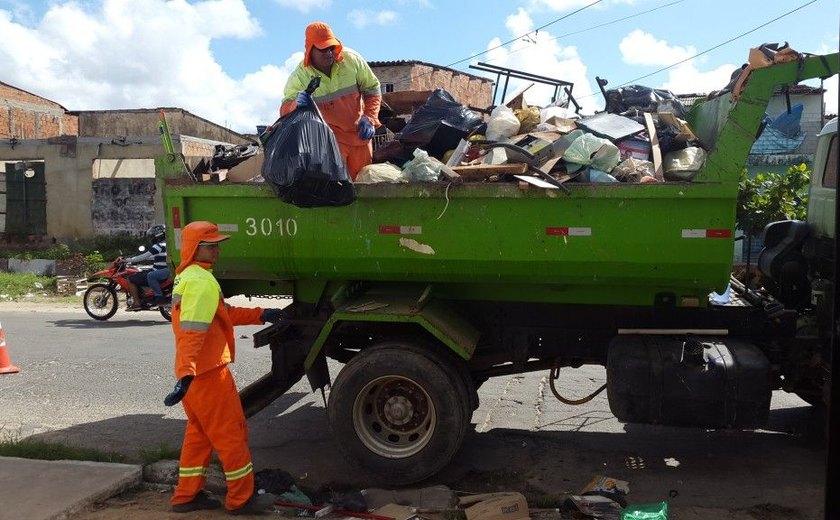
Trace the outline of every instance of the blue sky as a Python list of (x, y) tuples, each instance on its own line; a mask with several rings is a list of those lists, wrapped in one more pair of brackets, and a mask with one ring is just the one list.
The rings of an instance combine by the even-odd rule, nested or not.
[[(764, 42), (788, 42), (796, 50), (815, 53), (837, 52), (840, 3), (835, 0), (466, 0), (461, 2), (437, 0), (75, 0), (0, 0), (0, 80), (56, 101), (71, 110), (177, 106), (238, 131), (253, 132), (254, 125), (274, 122), (287, 76), (301, 58), (305, 25), (316, 20), (328, 22), (344, 44), (371, 60), (420, 60), (479, 74), (468, 65), (480, 61), (574, 82), (576, 96), (589, 114), (604, 107), (594, 77), (607, 78), (612, 86), (631, 82), (681, 93), (704, 92), (723, 87), (732, 71), (746, 61), (748, 49)], [(535, 86), (525, 95), (528, 103), (540, 105), (548, 101), (548, 93)], [(828, 112), (837, 113), (837, 77), (828, 83)], [(683, 63), (649, 76), (679, 61)]]

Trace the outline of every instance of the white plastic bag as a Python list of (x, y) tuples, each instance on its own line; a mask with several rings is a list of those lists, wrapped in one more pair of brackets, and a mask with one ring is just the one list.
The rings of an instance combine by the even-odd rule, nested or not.
[(504, 105), (499, 105), (491, 111), (491, 116), (487, 126), (486, 139), (492, 141), (498, 141), (515, 135), (518, 131), (520, 126), (520, 122), (513, 111), (508, 107)]
[(653, 163), (649, 161), (629, 157), (617, 165), (610, 173), (620, 181), (625, 182), (638, 183), (642, 181), (642, 177), (648, 176), (653, 177), (654, 173)]
[(583, 166), (591, 165), (605, 172), (609, 173), (620, 161), (620, 152), (617, 147), (610, 141), (585, 132), (584, 134), (574, 140), (565, 152), (563, 157), (567, 164), (568, 171), (573, 172)]
[(405, 163), (402, 172), (406, 179), (410, 182), (433, 182), (437, 180), (439, 176), (442, 163), (433, 157), (430, 157), (427, 152), (419, 148), (413, 151), (414, 158)]
[(551, 105), (553, 106), (548, 106), (540, 110), (540, 122), (542, 123), (546, 122), (555, 117), (562, 119), (579, 119), (580, 116), (572, 110), (562, 107)]
[(692, 180), (697, 174), (702, 167), (706, 158), (706, 154), (705, 150), (699, 147), (687, 147), (687, 148), (670, 152), (663, 157), (663, 168), (664, 176), (667, 180), (686, 181)]
[(385, 163), (376, 163), (364, 166), (357, 175), (355, 182), (360, 183), (373, 183), (388, 182), (393, 183), (408, 182), (403, 172), (399, 167), (387, 162)]

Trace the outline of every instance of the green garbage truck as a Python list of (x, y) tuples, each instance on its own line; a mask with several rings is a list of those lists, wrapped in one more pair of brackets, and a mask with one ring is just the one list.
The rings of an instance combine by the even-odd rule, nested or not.
[[(758, 428), (767, 420), (771, 391), (782, 388), (819, 403), (824, 389), (828, 325), (815, 319), (832, 286), (829, 276), (815, 270), (814, 239), (824, 253), (834, 237), (812, 232), (809, 223), (780, 223), (760, 262), (774, 288), (757, 290), (731, 279), (739, 175), (758, 132), (768, 101), (779, 86), (838, 73), (838, 53), (754, 69), (736, 100), (730, 92), (696, 104), (687, 121), (709, 155), (692, 182), (628, 183), (565, 183), (569, 194), (510, 183), (404, 183), (356, 184), (356, 201), (341, 207), (302, 208), (282, 202), (267, 183), (203, 183), (192, 180), (181, 157), (171, 153), (156, 158), (156, 173), (162, 186), (169, 246), (175, 264), (179, 259), (180, 231), (189, 221), (210, 220), (231, 236), (214, 271), (226, 294), (288, 296), (284, 320), (254, 335), (255, 346), (266, 346), (267, 374), (240, 391), (247, 416), (255, 414), (306, 376), (313, 390), (329, 388), (327, 411), (331, 431), (344, 454), (391, 485), (417, 482), (444, 468), (462, 444), (478, 402), (478, 388), (491, 377), (592, 364), (605, 366), (610, 409), (621, 421), (721, 428)], [(830, 151), (822, 145), (815, 169), (834, 168), (829, 190), (833, 196), (837, 162), (826, 162)], [(729, 301), (716, 304), (709, 293), (724, 293), (731, 284)], [(331, 374), (327, 358), (343, 363), (341, 370)], [(809, 283), (807, 296), (796, 294), (805, 278)], [(837, 147), (835, 134), (825, 135)]]

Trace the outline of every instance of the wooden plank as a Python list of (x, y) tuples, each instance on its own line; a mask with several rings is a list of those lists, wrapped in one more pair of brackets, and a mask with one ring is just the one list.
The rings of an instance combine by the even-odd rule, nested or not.
[(440, 174), (449, 181), (456, 184), (459, 184), (463, 182), (463, 178), (459, 174), (452, 170), (448, 165), (442, 164), (440, 170)]
[(662, 157), (655, 126), (653, 122), (653, 116), (649, 113), (644, 113), (644, 115), (646, 126), (650, 139), (655, 178), (659, 181), (663, 181), (664, 179), (662, 164)]
[(451, 169), (465, 179), (470, 179), (483, 178), (491, 175), (502, 174), (522, 174), (526, 173), (528, 169), (528, 165), (520, 163), (511, 163), (513, 164), (483, 165), (453, 166)]

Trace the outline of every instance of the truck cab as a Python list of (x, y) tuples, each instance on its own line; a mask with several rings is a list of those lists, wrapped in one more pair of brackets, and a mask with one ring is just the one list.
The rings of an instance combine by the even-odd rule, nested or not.
[(838, 139), (837, 133), (838, 119), (834, 118), (819, 133), (813, 168), (810, 180), (806, 221), (786, 220), (769, 224), (764, 231), (764, 249), (758, 259), (758, 266), (773, 294), (788, 307), (801, 309), (812, 304), (820, 304), (816, 301), (823, 293), (825, 280), (830, 279), (833, 268), (835, 223), (835, 199), (836, 195)]
[(807, 221), (810, 225), (814, 237), (833, 240), (835, 235), (835, 204), (838, 168), (838, 118), (833, 118), (820, 132), (809, 191), (807, 214)]
[(826, 402), (828, 374), (830, 370), (830, 342), (832, 323), (832, 294), (834, 283), (835, 202), (838, 170), (838, 118), (833, 118), (820, 132), (809, 187), (806, 221), (786, 220), (769, 224), (764, 231), (764, 248), (758, 259), (758, 266), (762, 276), (763, 287), (788, 308), (799, 310), (799, 346), (812, 345), (801, 350), (799, 369), (787, 371), (790, 375), (785, 383), (786, 388), (814, 405)]

